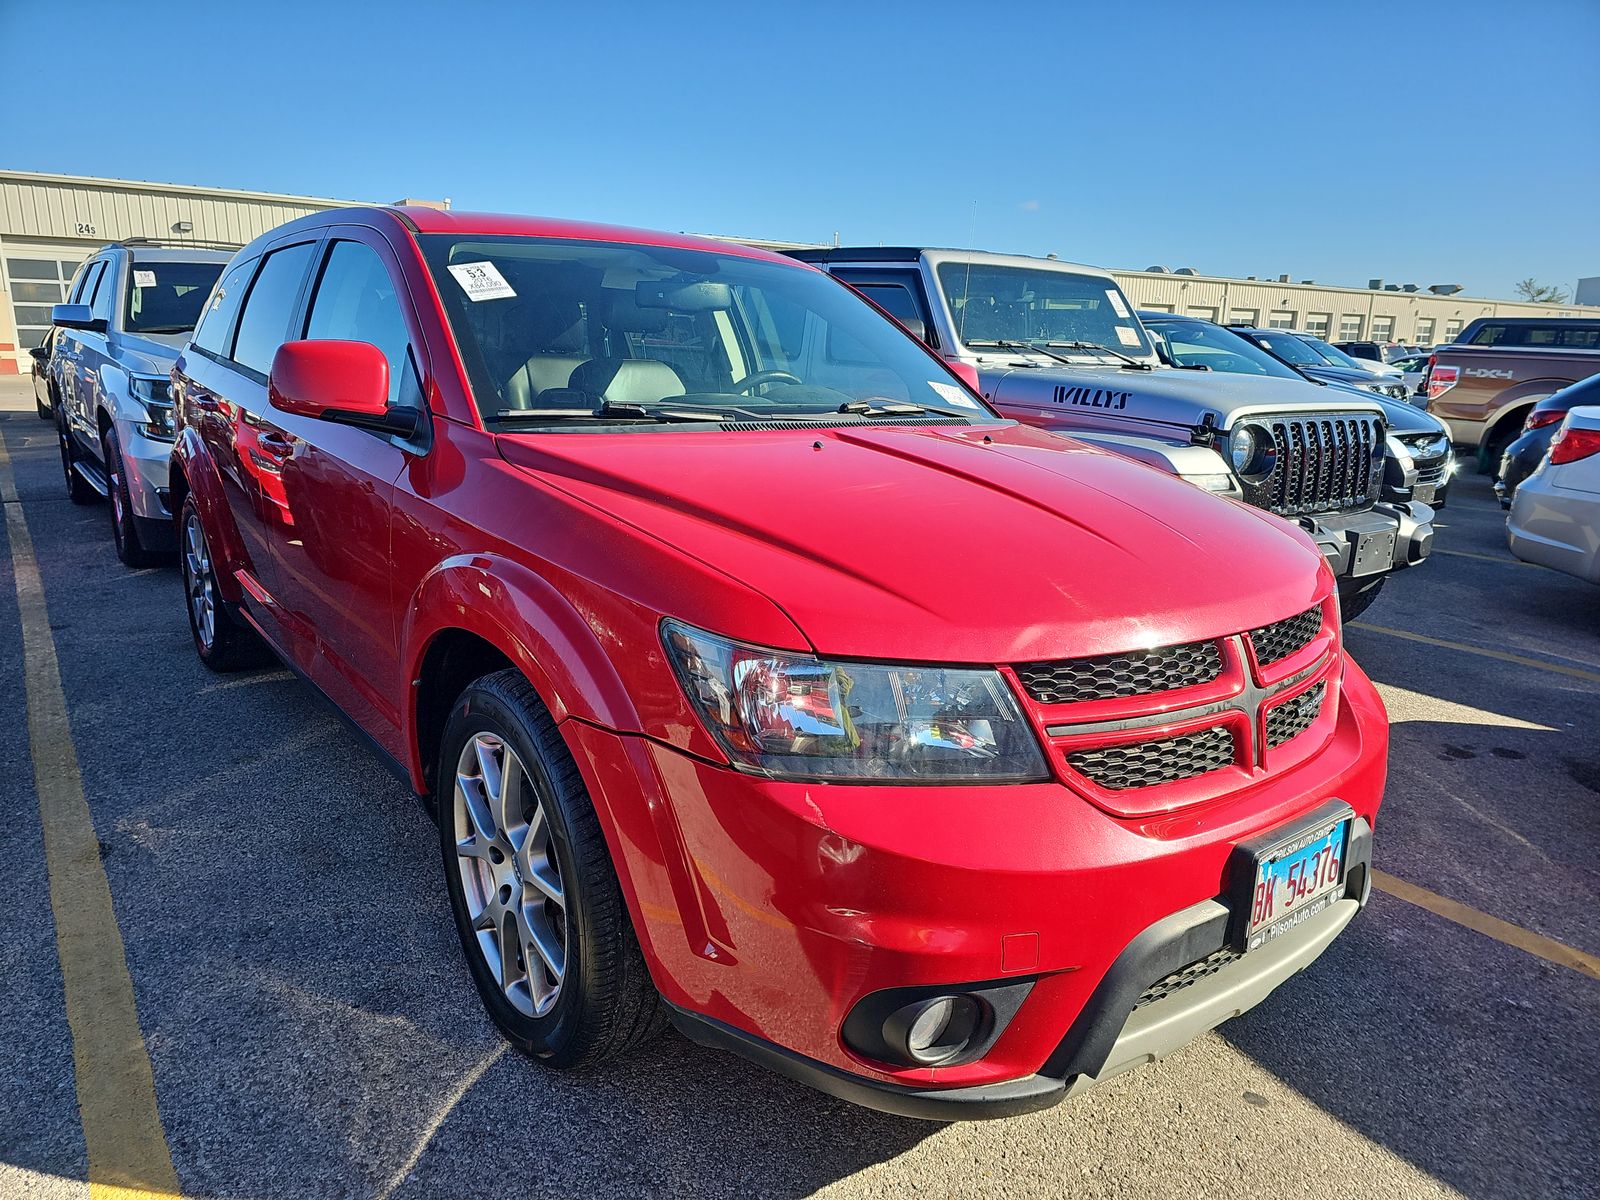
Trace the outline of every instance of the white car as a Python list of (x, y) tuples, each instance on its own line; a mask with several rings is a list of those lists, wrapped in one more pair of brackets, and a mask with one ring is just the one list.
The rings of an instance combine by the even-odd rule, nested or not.
[(1508, 524), (1510, 550), (1520, 559), (1552, 568), (1600, 584), (1600, 406), (1581, 406), (1570, 409), (1541, 466), (1516, 489)]

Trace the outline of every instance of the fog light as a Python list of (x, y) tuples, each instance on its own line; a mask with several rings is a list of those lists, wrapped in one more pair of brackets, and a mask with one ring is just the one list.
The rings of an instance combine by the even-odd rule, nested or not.
[(958, 1058), (979, 1035), (983, 1026), (984, 1008), (980, 1001), (968, 995), (946, 995), (916, 1002), (896, 1010), (884, 1024), (884, 1033), (889, 1044), (903, 1051), (908, 1059), (922, 1065), (937, 1065)]

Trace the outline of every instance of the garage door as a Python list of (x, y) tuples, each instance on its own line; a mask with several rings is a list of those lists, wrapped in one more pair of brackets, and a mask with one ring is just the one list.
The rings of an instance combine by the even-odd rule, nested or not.
[[(8, 250), (3, 259), (6, 288), (12, 307), (12, 313), (18, 337), (18, 349), (24, 352), (41, 344), (50, 324), (50, 307), (65, 300), (68, 285), (83, 260), (83, 252), (67, 249), (55, 252), (14, 251)], [(36, 253), (50, 253), (50, 257), (34, 257)]]

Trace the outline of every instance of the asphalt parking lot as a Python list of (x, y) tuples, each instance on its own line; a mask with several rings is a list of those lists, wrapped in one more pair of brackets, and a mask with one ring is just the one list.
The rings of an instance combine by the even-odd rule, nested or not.
[[(1600, 1120), (1600, 591), (1512, 559), (1484, 476), (1464, 476), (1444, 513), (1434, 560), (1396, 579), (1347, 639), (1383, 691), (1394, 722), (1390, 782), (1374, 855), (1384, 879), (1368, 910), (1317, 964), (1252, 1011), (1171, 1058), (1045, 1113), (1003, 1122), (940, 1126), (859, 1110), (668, 1034), (623, 1068), (583, 1077), (553, 1075), (505, 1050), (477, 1003), (452, 932), (432, 834), (417, 804), (309, 690), (283, 669), (218, 678), (194, 660), (174, 570), (127, 571), (114, 559), (104, 509), (67, 503), (51, 428), (33, 417), (29, 394), (7, 381), (0, 427), (7, 552), (0, 554), (0, 838), (6, 869), (0, 878), (0, 1196), (71, 1197), (90, 1191), (86, 1124), (107, 1122), (120, 1137), (149, 1086), (181, 1191), (219, 1197), (992, 1195), (1594, 1197)], [(71, 793), (74, 756), (121, 941), (88, 927), (96, 897), (67, 890), (65, 919), (53, 913), (39, 798)], [(85, 1038), (116, 1038), (116, 996), (90, 995), (68, 1020), (63, 974), (121, 951), (152, 1080), (85, 1078)], [(24, 669), (24, 614), (46, 612), (65, 711), (52, 716), (49, 678)], [(24, 528), (42, 588), (42, 610), (17, 539)], [(161, 1175), (122, 1182), (161, 1191)]]

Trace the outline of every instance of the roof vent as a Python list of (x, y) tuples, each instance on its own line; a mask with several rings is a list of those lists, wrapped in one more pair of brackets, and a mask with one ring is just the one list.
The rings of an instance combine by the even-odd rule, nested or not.
[(1437, 295), (1454, 295), (1460, 293), (1463, 289), (1463, 285), (1457, 284), (1436, 284), (1428, 286), (1428, 291)]
[(1286, 273), (1279, 275), (1277, 282), (1284, 284), (1287, 284), (1291, 282), (1291, 276)]
[(1368, 286), (1368, 290), (1384, 290), (1384, 281), (1380, 278), (1369, 279)]
[(1153, 265), (1146, 268), (1146, 273), (1155, 273), (1164, 274), (1171, 273), (1169, 268), (1161, 265)]
[(1398, 292), (1402, 290), (1400, 285), (1396, 284), (1386, 284), (1383, 290), (1390, 292)]
[(1401, 290), (1408, 293), (1414, 293), (1419, 291), (1419, 286), (1414, 283), (1408, 283), (1401, 286)]
[(1198, 272), (1192, 267), (1177, 268), (1173, 273), (1177, 275), (1192, 276), (1197, 276)]

